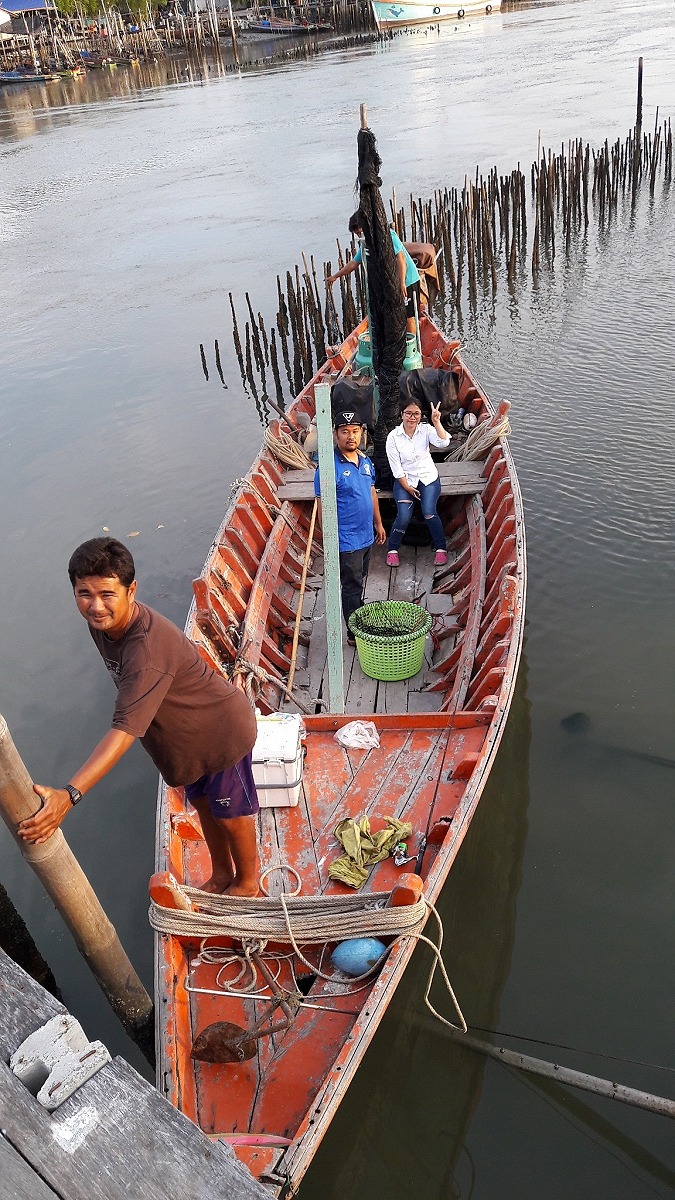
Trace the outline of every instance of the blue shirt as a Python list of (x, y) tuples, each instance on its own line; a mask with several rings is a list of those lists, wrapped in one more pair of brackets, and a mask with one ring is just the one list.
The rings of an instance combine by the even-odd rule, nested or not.
[[(417, 268), (413, 260), (403, 244), (394, 230), (390, 229), (392, 244), (396, 256), (402, 251), (404, 255), (406, 263), (406, 269), (405, 284), (407, 288), (420, 281), (420, 276)], [(362, 247), (360, 244), (354, 256), (353, 261), (359, 263), (362, 261)]]
[[(336, 449), (334, 450), (339, 544), (340, 553), (364, 549), (374, 542), (372, 488), (374, 485), (375, 473), (373, 464), (367, 456), (360, 454), (358, 464), (353, 464)], [(317, 467), (314, 482), (315, 495), (320, 496), (320, 484), (319, 471)]]

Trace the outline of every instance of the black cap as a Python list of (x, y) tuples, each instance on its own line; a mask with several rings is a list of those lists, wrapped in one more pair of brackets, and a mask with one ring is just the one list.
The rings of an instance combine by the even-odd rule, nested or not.
[(348, 411), (341, 411), (334, 416), (333, 423), (335, 428), (351, 425), (363, 426), (363, 422), (359, 418), (356, 412), (347, 410)]

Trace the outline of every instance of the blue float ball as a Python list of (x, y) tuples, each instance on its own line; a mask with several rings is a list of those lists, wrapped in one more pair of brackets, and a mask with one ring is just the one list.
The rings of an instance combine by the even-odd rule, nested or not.
[(354, 977), (364, 974), (374, 966), (386, 951), (385, 945), (378, 939), (371, 937), (364, 937), (347, 940), (338, 944), (331, 956), (332, 963), (339, 970), (345, 974)]

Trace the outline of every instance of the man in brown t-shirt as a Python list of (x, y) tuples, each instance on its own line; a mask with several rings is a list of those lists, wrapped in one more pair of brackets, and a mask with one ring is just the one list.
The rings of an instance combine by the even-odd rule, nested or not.
[(256, 737), (256, 718), (245, 694), (206, 664), (192, 642), (165, 617), (137, 601), (134, 560), (125, 545), (111, 538), (94, 538), (80, 546), (70, 558), (69, 573), (77, 606), (88, 624), (90, 633), (118, 690), (111, 729), (64, 789), (33, 785), (43, 807), (17, 827), (21, 837), (33, 843), (43, 843), (54, 833), (75, 803), (110, 771), (138, 737), (169, 786), (184, 786), (186, 797), (197, 809), (212, 862), (212, 876), (202, 885), (207, 891), (254, 896), (258, 891), (256, 817), (259, 808), (252, 772), (251, 753)]

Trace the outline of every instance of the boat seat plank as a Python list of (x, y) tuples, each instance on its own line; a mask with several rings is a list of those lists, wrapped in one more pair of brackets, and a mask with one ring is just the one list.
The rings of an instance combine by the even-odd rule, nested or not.
[(304, 774), (303, 788), (307, 800), (308, 816), (313, 838), (315, 842), (326, 826), (334, 822), (334, 814), (340, 808), (344, 795), (352, 785), (355, 769), (352, 765), (349, 753), (335, 741), (332, 733), (316, 733), (309, 742)]
[[(407, 841), (409, 854), (416, 853), (425, 830), (430, 809), (436, 795), (437, 781), (448, 743), (447, 731), (426, 731), (427, 735), (423, 742), (419, 729), (415, 736), (413, 757), (416, 763), (415, 778), (410, 773), (402, 785), (399, 799), (395, 808), (385, 802), (383, 798), (370, 815), (374, 829), (383, 826), (385, 816), (392, 815), (411, 824), (413, 829)], [(361, 890), (365, 892), (389, 892), (398, 881), (401, 869), (396, 866), (391, 856), (373, 868)], [(447, 801), (454, 811), (457, 801), (454, 797)], [(403, 785), (407, 783), (407, 790)]]
[[(468, 495), (482, 492), (487, 482), (483, 474), (484, 460), (476, 461), (442, 462), (437, 464), (441, 485), (441, 495)], [(314, 470), (310, 469), (293, 469), (284, 471), (278, 493), (279, 499), (290, 501), (314, 500)], [(391, 489), (378, 488), (378, 497), (383, 498), (391, 498), (393, 494)]]
[[(444, 747), (448, 734), (432, 730), (417, 730), (405, 740), (402, 730), (392, 748), (392, 732), (382, 731), (380, 749), (370, 751), (356, 775), (348, 796), (349, 808), (342, 807), (339, 815), (357, 818), (367, 815), (375, 828), (383, 828), (387, 817), (393, 816), (405, 820), (422, 781), (422, 787), (427, 775), (433, 778), (431, 769), (439, 742)], [(324, 894), (340, 894), (345, 886), (328, 878), (328, 867), (342, 852), (334, 836), (333, 820), (317, 842), (317, 856), (325, 881)], [(386, 890), (392, 883), (380, 882), (379, 874), (375, 890)]]
[[(300, 876), (303, 895), (317, 894), (320, 889), (320, 879), (319, 870), (314, 850), (313, 838), (307, 838), (306, 830), (312, 824), (308, 798), (312, 791), (310, 785), (302, 784), (298, 805), (294, 806), (274, 808), (267, 810), (273, 814), (276, 832), (276, 841), (280, 863), (293, 866)], [(273, 872), (281, 882), (282, 889), (287, 892), (295, 890), (297, 882), (293, 876), (284, 871)], [(272, 876), (268, 876), (266, 884), (270, 883)]]

